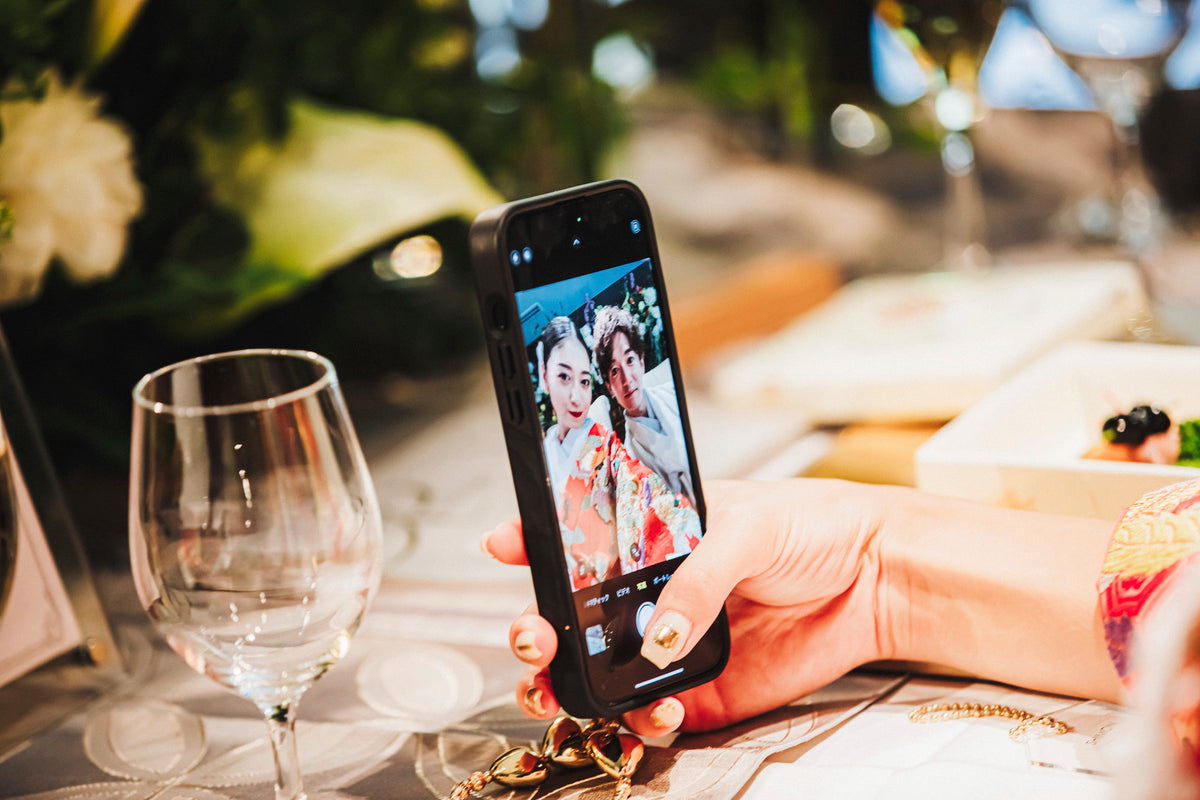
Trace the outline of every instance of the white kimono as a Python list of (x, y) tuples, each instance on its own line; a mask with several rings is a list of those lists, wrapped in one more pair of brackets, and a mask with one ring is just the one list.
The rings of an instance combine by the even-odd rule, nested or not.
[(682, 493), (694, 504), (692, 481), (674, 383), (669, 380), (643, 388), (647, 409), (647, 416), (636, 417), (626, 414), (626, 447), (629, 453), (659, 475), (674, 493)]

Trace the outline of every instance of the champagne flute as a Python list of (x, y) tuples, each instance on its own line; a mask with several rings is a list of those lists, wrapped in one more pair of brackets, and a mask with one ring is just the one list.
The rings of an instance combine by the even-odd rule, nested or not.
[(1164, 64), (1187, 31), (1190, 0), (1012, 0), (1014, 5), (1022, 7), (1058, 55), (1080, 76), (1092, 95), (1097, 107), (1108, 116), (1114, 136), (1113, 169), (1107, 202), (1111, 223), (1101, 237), (1118, 242), (1136, 257), (1153, 249), (1160, 239), (1165, 223), (1157, 193), (1147, 177), (1140, 152), (1140, 120), (1151, 97), (1162, 85)]
[(872, 23), (872, 65), (876, 89), (887, 103), (898, 106), (924, 101), (937, 130), (947, 185), (943, 242), (943, 267), (968, 272), (986, 266), (991, 260), (985, 241), (985, 217), (970, 129), (980, 117), (982, 107), (977, 88), (978, 71), (1002, 11), (1001, 0), (874, 0)]
[(243, 350), (182, 361), (145, 376), (134, 388), (130, 497), (130, 544), (133, 573), (140, 602), (166, 641), (193, 669), (254, 703), (266, 718), (275, 762), (276, 800), (304, 799), (294, 731), (297, 702), (312, 683), (344, 656), (380, 579), (381, 525), (377, 499), (331, 362), (313, 353), (283, 350)]

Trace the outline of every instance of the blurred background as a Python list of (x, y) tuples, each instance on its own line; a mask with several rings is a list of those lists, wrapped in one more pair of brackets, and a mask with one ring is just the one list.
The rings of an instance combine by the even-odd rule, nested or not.
[[(983, 0), (935, 3), (720, 0), (209, 0), (5, 0), (0, 18), (0, 322), (89, 551), (98, 559), (124, 563), (130, 389), (142, 374), (181, 358), (239, 347), (309, 348), (337, 364), (363, 435), (401, 420), (414, 429), (466, 397), (484, 361), (465, 238), (471, 218), (489, 204), (619, 175), (640, 184), (651, 202), (673, 301), (703, 303), (769, 262), (834, 271), (842, 282), (867, 274), (989, 269), (1036, 259), (1138, 256), (1113, 195), (1121, 134), (1078, 63), (1048, 41), (1027, 4)], [(1196, 69), (1182, 44), (1142, 89), (1136, 162), (1165, 208), (1186, 214), (1198, 198)]]

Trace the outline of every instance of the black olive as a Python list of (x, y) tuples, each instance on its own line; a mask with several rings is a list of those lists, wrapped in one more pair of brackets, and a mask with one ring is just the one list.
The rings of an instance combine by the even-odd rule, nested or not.
[(1166, 432), (1170, 427), (1170, 419), (1167, 414), (1154, 406), (1146, 405), (1139, 405), (1130, 410), (1130, 415), (1140, 420), (1144, 420), (1146, 428), (1150, 435)]
[(1131, 409), (1129, 413), (1117, 415), (1105, 421), (1102, 432), (1103, 436), (1107, 441), (1117, 444), (1125, 444), (1135, 446), (1141, 445), (1149, 436), (1167, 431), (1170, 427), (1170, 419), (1166, 413), (1150, 405), (1140, 405)]

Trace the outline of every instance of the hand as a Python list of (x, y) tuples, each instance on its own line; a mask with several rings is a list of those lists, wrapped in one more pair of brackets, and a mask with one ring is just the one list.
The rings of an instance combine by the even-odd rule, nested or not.
[[(804, 479), (784, 483), (712, 482), (705, 485), (709, 511), (706, 535), (665, 586), (648, 629), (643, 654), (665, 664), (687, 653), (726, 605), (731, 625), (732, 647), (728, 666), (716, 680), (625, 715), (624, 722), (631, 730), (654, 737), (679, 727), (691, 730), (716, 728), (770, 710), (813, 691), (855, 667), (885, 655), (886, 645), (876, 620), (880, 568), (877, 543), (889, 490), (838, 481)], [(518, 685), (518, 701), (532, 717), (547, 718), (558, 712), (546, 669), (556, 652), (556, 631), (532, 609), (512, 623), (509, 639), (515, 654), (532, 667)], [(504, 563), (527, 564), (518, 521), (512, 520), (484, 536), (483, 549)], [(659, 625), (668, 622), (681, 633), (673, 650), (665, 651), (651, 642)]]

